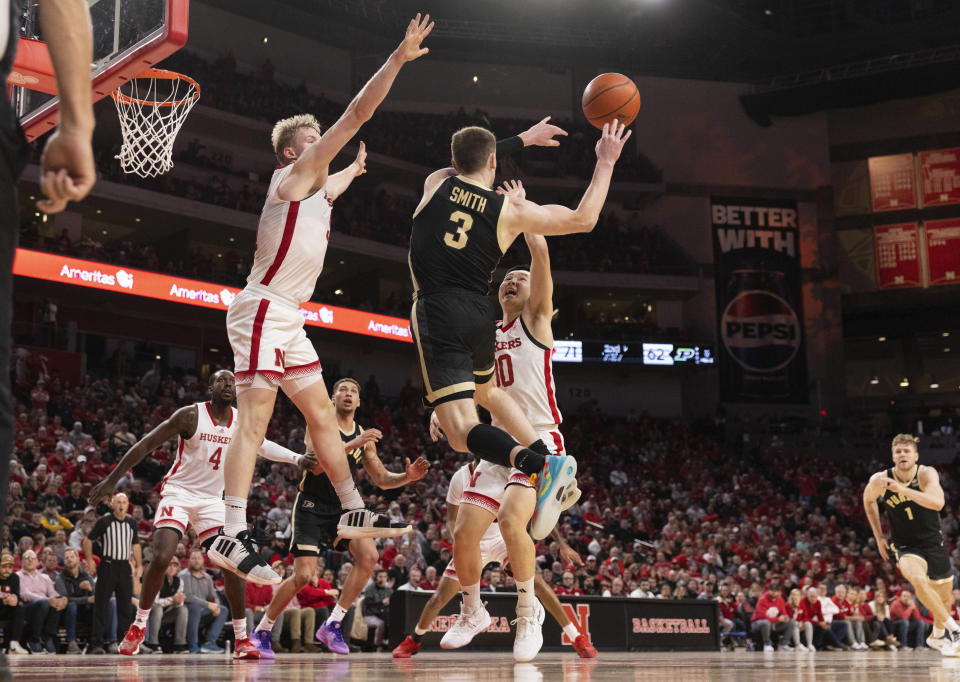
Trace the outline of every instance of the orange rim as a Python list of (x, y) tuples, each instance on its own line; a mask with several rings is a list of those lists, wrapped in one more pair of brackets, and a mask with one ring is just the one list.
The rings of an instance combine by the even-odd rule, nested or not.
[(159, 107), (168, 107), (179, 106), (197, 100), (200, 95), (200, 86), (193, 78), (170, 70), (150, 68), (134, 77), (131, 81), (142, 78), (147, 78), (173, 80), (182, 80), (193, 86), (194, 90), (189, 97), (171, 102), (134, 98), (123, 93), (118, 89), (109, 94), (114, 100), (125, 105), (138, 104)]

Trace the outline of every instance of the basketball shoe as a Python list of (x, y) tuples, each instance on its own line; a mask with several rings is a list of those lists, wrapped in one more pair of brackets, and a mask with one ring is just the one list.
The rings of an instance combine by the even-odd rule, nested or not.
[[(248, 636), (235, 641), (233, 656), (233, 660), (257, 660), (261, 658), (261, 653), (258, 647), (253, 644)], [(268, 636), (271, 633), (267, 632)]]
[(207, 553), (211, 560), (221, 567), (229, 570), (245, 580), (260, 585), (275, 585), (282, 582), (282, 578), (276, 574), (259, 554), (247, 531), (242, 531), (235, 537), (224, 535), (217, 536)]
[(545, 611), (539, 600), (534, 600), (534, 604), (530, 606), (517, 606), (517, 618), (510, 622), (516, 626), (515, 640), (513, 650), (514, 659), (518, 662), (527, 662), (533, 659), (542, 647), (543, 643), (542, 625), (545, 619)]
[(535, 475), (535, 482), (536, 496), (536, 506), (530, 524), (530, 533), (534, 540), (543, 539), (553, 530), (563, 510), (564, 497), (569, 486), (576, 482), (577, 462), (571, 455), (548, 456), (542, 471)]
[(441, 648), (446, 649), (457, 649), (469, 644), (476, 635), (487, 629), (492, 622), (489, 614), (483, 604), (470, 610), (461, 602), (461, 612), (455, 624), (448, 629), (441, 640)]
[(417, 653), (422, 644), (415, 641), (411, 635), (408, 635), (392, 652), (392, 658), (409, 658)]
[(396, 537), (412, 532), (412, 526), (402, 522), (391, 522), (388, 517), (363, 508), (345, 512), (340, 518), (338, 525), (338, 537), (347, 539), (366, 538)]
[(123, 655), (133, 656), (138, 654), (142, 643), (145, 637), (145, 628), (132, 624), (129, 628), (123, 640), (118, 647), (118, 652)]

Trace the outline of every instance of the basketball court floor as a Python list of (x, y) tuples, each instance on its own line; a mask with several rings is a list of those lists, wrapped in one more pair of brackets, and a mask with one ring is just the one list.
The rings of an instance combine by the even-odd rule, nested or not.
[(328, 654), (282, 655), (273, 661), (235, 663), (224, 655), (122, 657), (118, 656), (16, 656), (9, 659), (14, 680), (93, 682), (116, 680), (127, 682), (376, 682), (384, 680), (411, 680), (431, 682), (613, 682), (667, 680), (678, 682), (752, 680), (806, 682), (833, 680), (872, 682), (876, 680), (920, 680), (935, 681), (960, 680), (960, 658), (946, 658), (928, 650), (919, 652), (777, 653), (741, 652), (736, 653), (704, 652), (602, 653), (598, 659), (583, 660), (570, 653), (542, 653), (533, 663), (515, 664), (508, 653), (484, 652), (465, 653), (427, 652), (405, 660), (393, 660), (388, 653), (334, 657)]

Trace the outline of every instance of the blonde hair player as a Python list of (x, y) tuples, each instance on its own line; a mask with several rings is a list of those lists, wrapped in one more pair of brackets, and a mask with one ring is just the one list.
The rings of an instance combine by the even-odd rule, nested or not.
[(343, 115), (322, 136), (314, 117), (302, 116), (279, 121), (271, 138), (280, 166), (273, 174), (259, 222), (254, 263), (245, 288), (232, 302), (227, 313), (227, 332), (235, 357), (238, 411), (237, 431), (225, 458), (225, 514), (224, 539), (208, 552), (212, 561), (256, 584), (279, 584), (281, 579), (257, 552), (247, 533), (246, 506), (257, 447), (264, 437), (280, 387), (304, 416), (319, 461), (313, 473), (326, 472), (345, 511), (337, 526), (343, 538), (388, 537), (411, 532), (411, 527), (366, 510), (343, 454), (335, 410), (324, 384), (318, 357), (304, 330), (299, 304), (311, 297), (322, 268), (330, 233), (331, 202), (364, 170), (365, 150), (362, 143), (356, 160), (346, 170), (330, 175), (329, 164), (381, 104), (402, 66), (429, 52), (420, 45), (434, 28), (428, 17), (417, 15), (408, 25), (404, 39), (348, 106)]
[[(894, 553), (900, 573), (914, 586), (918, 598), (930, 611), (934, 618), (934, 628), (926, 644), (948, 656), (960, 655), (960, 627), (951, 616), (953, 576), (949, 557), (944, 546), (939, 512), (946, 504), (938, 473), (933, 467), (918, 464), (917, 438), (909, 434), (899, 434), (892, 439), (893, 467), (872, 475), (863, 493), (863, 502), (881, 557), (888, 560), (888, 549)], [(890, 541), (882, 532), (878, 507), (884, 508), (890, 527)]]

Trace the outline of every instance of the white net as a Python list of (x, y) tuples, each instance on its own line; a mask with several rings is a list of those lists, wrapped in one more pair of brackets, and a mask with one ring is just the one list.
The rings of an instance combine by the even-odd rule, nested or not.
[(125, 84), (111, 95), (116, 105), (120, 120), (123, 143), (118, 158), (124, 172), (146, 178), (155, 177), (168, 171), (173, 167), (172, 154), (174, 142), (183, 122), (199, 97), (200, 89), (196, 82), (189, 78), (173, 72), (151, 69)]

